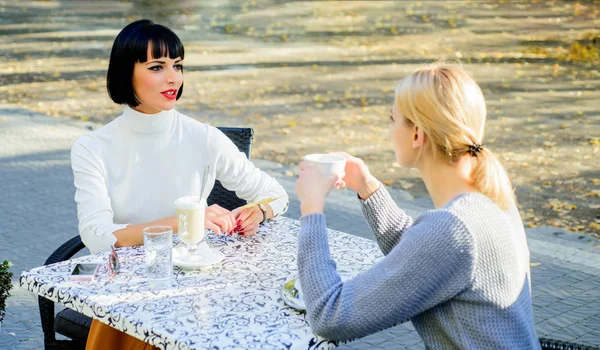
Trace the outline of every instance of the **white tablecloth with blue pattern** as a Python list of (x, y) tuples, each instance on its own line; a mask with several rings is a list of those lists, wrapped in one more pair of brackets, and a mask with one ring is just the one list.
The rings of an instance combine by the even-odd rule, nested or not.
[[(225, 260), (211, 269), (204, 271), (174, 269), (173, 286), (160, 290), (150, 288), (145, 273), (143, 246), (117, 249), (121, 263), (121, 272), (113, 278), (102, 272), (96, 280), (91, 282), (71, 282), (67, 276), (77, 262), (106, 262), (108, 253), (99, 253), (33, 269), (22, 273), (20, 283), (32, 292), (89, 316), (163, 349), (329, 349), (339, 344), (314, 335), (304, 313), (287, 306), (281, 299), (280, 290), (285, 282), (297, 276), (297, 239), (300, 227), (298, 221), (280, 216), (268, 222), (252, 237), (239, 237), (207, 235), (208, 245), (226, 255)], [(332, 255), (338, 265), (338, 273), (351, 277), (367, 269), (381, 259), (382, 255), (374, 241), (331, 230), (329, 237)]]

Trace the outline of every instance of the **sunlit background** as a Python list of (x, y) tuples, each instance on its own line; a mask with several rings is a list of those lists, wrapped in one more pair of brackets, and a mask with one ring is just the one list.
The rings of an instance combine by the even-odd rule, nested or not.
[(397, 167), (389, 142), (388, 120), (395, 84), (412, 69), (443, 58), (465, 65), (481, 85), (488, 103), (489, 119), (485, 144), (498, 154), (508, 169), (515, 186), (524, 221), (528, 227), (551, 225), (600, 237), (600, 1), (266, 1), (165, 1), (0, 1), (0, 102), (62, 118), (105, 123), (119, 115), (122, 107), (113, 104), (106, 94), (105, 77), (112, 41), (122, 27), (135, 19), (148, 18), (171, 27), (185, 44), (185, 92), (177, 108), (185, 114), (214, 125), (251, 126), (257, 132), (252, 156), (289, 165), (297, 163), (307, 152), (345, 150), (365, 159), (374, 173), (388, 185), (406, 190), (418, 198), (427, 194), (416, 172)]

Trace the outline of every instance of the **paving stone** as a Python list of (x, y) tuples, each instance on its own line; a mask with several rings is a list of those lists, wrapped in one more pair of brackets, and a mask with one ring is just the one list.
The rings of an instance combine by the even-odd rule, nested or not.
[(570, 293), (563, 289), (559, 289), (557, 290), (553, 290), (548, 292), (548, 294), (552, 296), (558, 298), (556, 299), (560, 300), (572, 297), (572, 296)]
[[(568, 320), (574, 324), (582, 323), (583, 322), (590, 318), (586, 315), (579, 314), (572, 310), (562, 314), (559, 316)], [(600, 324), (596, 321), (590, 321), (590, 324), (596, 324), (596, 325)]]
[(558, 330), (571, 326), (573, 324), (573, 320), (565, 317), (560, 316), (556, 316), (548, 320), (547, 323), (548, 325), (553, 327)]
[(559, 298), (551, 294), (549, 294), (555, 290), (551, 290), (547, 293), (540, 295), (536, 296), (534, 300), (533, 298), (533, 303), (536, 305), (544, 306), (552, 305), (556, 303), (560, 300)]
[(551, 334), (557, 330), (555, 326), (548, 324), (548, 321), (544, 321), (535, 325), (535, 327), (538, 337), (547, 337)]
[(353, 342), (352, 345), (344, 344), (338, 347), (338, 349), (343, 350), (351, 350), (349, 349), (356, 350), (368, 350), (373, 349), (373, 345), (366, 342), (362, 342), (356, 341), (358, 342)]
[[(600, 314), (598, 314), (585, 318), (586, 323), (587, 322), (592, 323), (596, 325), (600, 325)], [(596, 327), (594, 332), (596, 332), (600, 333), (600, 327)]]
[(600, 349), (600, 336), (593, 335), (589, 334), (588, 334), (581, 337), (575, 339), (574, 342), (585, 345), (596, 346)]
[(589, 305), (592, 304), (592, 300), (590, 300), (590, 297), (584, 297), (576, 295), (571, 297), (561, 299), (561, 303), (566, 304), (573, 307), (577, 307), (583, 305), (589, 307), (594, 307), (594, 305)]
[(425, 350), (426, 348), (424, 343), (416, 343), (418, 344), (414, 344), (411, 348), (411, 349), (418, 350)]
[(557, 331), (553, 331), (549, 338), (556, 339), (560, 339), (564, 341), (573, 342), (577, 337), (571, 332), (567, 330), (555, 330)]
[(569, 274), (569, 278), (578, 281), (584, 281), (595, 275), (589, 275), (591, 274), (580, 271), (574, 271)]
[(577, 323), (564, 328), (561, 331), (567, 332), (572, 335), (572, 339), (576, 339), (577, 338), (582, 337), (588, 334), (592, 331), (592, 328), (588, 327), (583, 324), (579, 323)]
[[(563, 312), (555, 310), (545, 307), (540, 308), (538, 307), (534, 307), (534, 315), (536, 318), (536, 320), (540, 319), (540, 321), (543, 320), (548, 320), (557, 316), (565, 314)], [(579, 316), (576, 320), (581, 320), (583, 316)], [(573, 316), (569, 319), (573, 319), (574, 317)]]
[[(573, 309), (572, 312), (578, 314), (584, 315), (589, 317), (597, 315), (600, 313), (600, 309), (596, 308), (593, 308), (585, 306), (581, 306)], [(600, 327), (596, 327), (599, 328), (600, 330)]]
[(576, 306), (571, 305), (561, 302), (563, 301), (560, 301), (552, 305), (549, 305), (548, 308), (550, 308), (554, 310), (559, 311), (562, 313), (572, 310), (576, 309), (578, 307)]
[(593, 283), (590, 283), (589, 279), (584, 281), (581, 281), (573, 284), (571, 287), (572, 287), (584, 290), (585, 291), (591, 291), (593, 292), (597, 290), (598, 286)]

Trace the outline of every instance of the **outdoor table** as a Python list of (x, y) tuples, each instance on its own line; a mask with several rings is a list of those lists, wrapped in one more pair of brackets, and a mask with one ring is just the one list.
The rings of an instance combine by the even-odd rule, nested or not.
[[(285, 282), (297, 277), (297, 240), (301, 223), (290, 218), (278, 217), (261, 226), (254, 237), (236, 237), (209, 234), (207, 238), (209, 246), (225, 254), (225, 260), (208, 270), (190, 270), (174, 269), (172, 286), (162, 289), (151, 288), (146, 277), (143, 246), (121, 248), (117, 249), (121, 264), (121, 272), (112, 278), (103, 271), (94, 282), (77, 282), (69, 280), (68, 275), (77, 262), (100, 262), (105, 265), (108, 252), (84, 256), (23, 272), (20, 278), (20, 284), (35, 293), (102, 322), (163, 349), (326, 349), (337, 347), (338, 343), (315, 335), (310, 328), (305, 313), (287, 306), (281, 298), (281, 287)], [(331, 252), (341, 275), (351, 277), (369, 268), (382, 258), (382, 254), (374, 241), (329, 229)]]

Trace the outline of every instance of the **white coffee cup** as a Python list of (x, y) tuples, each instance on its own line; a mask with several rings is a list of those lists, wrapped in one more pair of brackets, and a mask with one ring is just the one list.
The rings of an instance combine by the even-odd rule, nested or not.
[(309, 163), (316, 165), (319, 170), (325, 175), (340, 174), (344, 172), (346, 160), (344, 156), (332, 154), (309, 154), (304, 157), (304, 160)]

